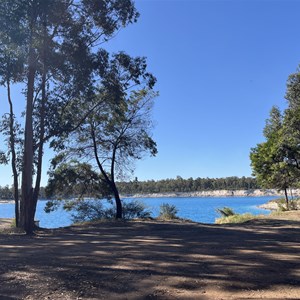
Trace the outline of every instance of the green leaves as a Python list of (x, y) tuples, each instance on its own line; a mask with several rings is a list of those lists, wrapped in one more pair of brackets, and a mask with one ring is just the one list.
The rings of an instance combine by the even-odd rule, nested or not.
[(300, 76), (298, 72), (290, 76), (287, 83), (286, 99), (288, 100), (288, 107), (282, 114), (276, 106), (271, 109), (269, 120), (268, 118), (264, 130), (265, 142), (259, 144), (251, 150), (250, 156), (253, 173), (256, 176), (258, 183), (267, 188), (275, 188), (285, 190), (288, 188), (297, 186), (299, 182), (300, 172)]
[(82, 197), (105, 198), (109, 198), (111, 193), (108, 186), (104, 183), (103, 179), (99, 174), (92, 170), (92, 166), (86, 163), (81, 163), (77, 161), (73, 161), (66, 163), (62, 162), (60, 157), (55, 163), (55, 168), (49, 172), (49, 177), (48, 184), (46, 189), (46, 193), (47, 197), (51, 197), (67, 199), (71, 197), (84, 198)]

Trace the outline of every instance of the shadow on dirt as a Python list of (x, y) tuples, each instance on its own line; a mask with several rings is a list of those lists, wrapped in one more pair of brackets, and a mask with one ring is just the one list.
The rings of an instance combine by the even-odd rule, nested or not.
[(272, 289), (276, 286), (285, 286), (289, 288), (299, 287), (300, 283), (299, 271), (300, 267), (300, 222), (267, 220), (259, 222), (251, 222), (241, 226), (208, 225), (191, 223), (137, 222), (111, 222), (94, 225), (73, 227), (52, 231), (42, 231), (35, 237), (15, 235), (0, 235), (0, 299), (19, 299), (31, 294), (32, 299), (42, 299), (47, 296), (51, 299), (69, 299), (83, 298), (96, 299), (173, 299), (180, 298), (189, 293), (203, 299), (209, 299), (205, 292), (211, 287), (234, 294), (239, 291)]

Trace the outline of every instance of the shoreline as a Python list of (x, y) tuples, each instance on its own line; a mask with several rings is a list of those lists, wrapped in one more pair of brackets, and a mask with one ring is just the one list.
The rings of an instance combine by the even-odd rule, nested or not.
[[(208, 191), (210, 190), (205, 191), (185, 192), (160, 193), (138, 194), (122, 194), (120, 198), (165, 198), (176, 197), (180, 198), (199, 197), (255, 197), (272, 196), (276, 197), (283, 196), (283, 192), (272, 189), (253, 189), (249, 190), (222, 190)], [(294, 196), (300, 196), (300, 189), (291, 190)]]
[[(284, 197), (283, 191), (279, 191), (274, 189), (250, 189), (248, 190), (206, 190), (190, 192), (178, 192), (156, 193), (148, 193), (126, 194), (120, 194), (120, 198), (171, 198), (175, 197), (182, 198), (189, 198), (220, 197), (264, 197), (268, 196), (272, 197)], [(289, 191), (293, 196), (300, 196), (300, 189), (293, 189)], [(0, 199), (0, 204), (14, 203), (13, 199), (8, 200), (6, 199)], [(46, 201), (49, 199), (38, 199), (41, 201)]]

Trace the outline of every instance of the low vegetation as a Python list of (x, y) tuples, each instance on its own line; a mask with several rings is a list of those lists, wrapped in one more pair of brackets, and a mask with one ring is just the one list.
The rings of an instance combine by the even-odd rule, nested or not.
[(223, 217), (216, 219), (215, 223), (218, 224), (222, 224), (239, 223), (243, 223), (256, 218), (258, 217), (254, 215), (249, 213), (245, 213), (243, 214), (235, 214), (227, 217)]
[[(48, 201), (45, 208), (45, 212), (49, 213), (55, 210), (62, 205), (64, 210), (71, 212), (72, 223), (78, 223), (90, 221), (104, 220), (108, 220), (115, 219), (116, 209), (111, 200), (103, 201), (105, 200), (84, 200), (81, 199), (77, 200), (53, 201)], [(151, 213), (143, 202), (136, 200), (130, 202), (122, 200), (123, 214), (123, 219), (127, 220), (134, 219), (143, 219), (151, 217)]]
[(286, 205), (286, 202), (284, 198), (279, 198), (281, 199), (276, 199), (275, 202), (276, 202), (278, 206), (278, 210), (281, 211), (298, 210), (300, 209), (300, 199), (297, 199), (289, 200), (288, 204), (288, 208)]
[(287, 211), (291, 211), (300, 210), (300, 200), (299, 198), (295, 199), (290, 199), (288, 202), (288, 207), (285, 198), (277, 198), (279, 199), (275, 199), (271, 200), (264, 205), (263, 206), (264, 208), (272, 210), (283, 212)]
[(160, 210), (158, 218), (164, 220), (169, 220), (178, 219), (177, 212), (178, 214), (178, 210), (175, 205), (173, 205), (166, 203), (164, 203), (160, 205)]
[(215, 223), (218, 224), (240, 223), (243, 223), (258, 217), (254, 215), (249, 213), (239, 214), (235, 213), (232, 209), (228, 207), (225, 207), (223, 208), (215, 210), (221, 215), (221, 217), (216, 219)]

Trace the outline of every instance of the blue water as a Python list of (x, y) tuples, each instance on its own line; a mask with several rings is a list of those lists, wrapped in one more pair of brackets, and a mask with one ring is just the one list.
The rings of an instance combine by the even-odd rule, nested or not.
[[(152, 216), (155, 217), (159, 215), (159, 208), (162, 203), (168, 203), (176, 206), (178, 210), (178, 216), (184, 218), (189, 219), (193, 221), (205, 223), (214, 223), (216, 218), (220, 216), (216, 212), (216, 208), (221, 208), (225, 206), (232, 208), (236, 213), (244, 213), (248, 212), (256, 215), (259, 214), (268, 214), (269, 211), (257, 208), (256, 206), (267, 202), (276, 197), (222, 197), (218, 198), (210, 197), (208, 198), (146, 198), (134, 199), (144, 202), (147, 208), (152, 212)], [(44, 209), (46, 201), (39, 201), (37, 206), (36, 219), (40, 221), (40, 226), (46, 228), (56, 228), (72, 225), (71, 217), (71, 213), (65, 211), (61, 208), (54, 212), (45, 214)], [(0, 218), (14, 218), (14, 203), (6, 203), (4, 204), (0, 204)], [(126, 198), (125, 201), (130, 201), (130, 198)]]

